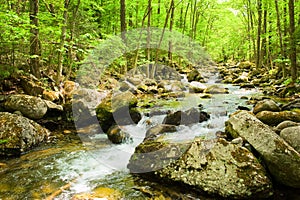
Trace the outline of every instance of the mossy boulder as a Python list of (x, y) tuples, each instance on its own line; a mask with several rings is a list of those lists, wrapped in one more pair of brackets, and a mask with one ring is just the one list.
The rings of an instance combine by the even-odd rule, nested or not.
[(33, 147), (38, 145), (42, 142), (46, 140), (50, 134), (50, 132), (35, 122), (29, 119), (22, 116), (5, 112), (1, 112), (0, 115), (0, 155), (11, 156), (16, 156), (27, 151)]
[(276, 102), (270, 99), (266, 99), (258, 102), (257, 102), (253, 109), (253, 113), (256, 114), (262, 111), (269, 111), (278, 112), (280, 111), (280, 107), (275, 103)]
[(187, 78), (189, 82), (196, 81), (203, 82), (204, 80), (204, 79), (201, 74), (197, 69), (192, 70), (189, 74), (188, 72)]
[(259, 120), (268, 125), (272, 126), (276, 126), (282, 122), (287, 120), (295, 122), (300, 122), (300, 114), (296, 112), (288, 111), (275, 112), (269, 111), (264, 111), (257, 113), (256, 116)]
[(272, 195), (272, 184), (264, 169), (252, 153), (245, 148), (241, 147), (241, 144), (233, 144), (222, 139), (216, 140), (205, 140), (197, 139), (191, 142), (181, 143), (174, 143), (166, 141), (162, 135), (154, 140), (146, 140), (137, 147), (130, 160), (128, 167), (131, 173), (138, 173), (145, 177), (159, 181), (164, 181), (170, 184), (177, 184), (184, 185), (193, 189), (211, 194), (229, 198), (247, 198), (256, 196), (265, 198)]
[(107, 131), (112, 125), (116, 123), (120, 125), (125, 125), (133, 123), (137, 123), (141, 118), (141, 115), (135, 110), (132, 109), (136, 107), (138, 101), (136, 96), (131, 93), (132, 92), (127, 91), (126, 92), (120, 93), (113, 96), (110, 95), (103, 99), (101, 103), (97, 106), (96, 110), (96, 114), (101, 127), (104, 132), (108, 132)]
[(31, 119), (40, 119), (46, 114), (48, 109), (47, 105), (44, 100), (38, 97), (31, 96), (27, 95), (21, 95), (23, 94), (19, 95), (12, 95), (7, 98), (4, 104), (4, 108), (8, 111), (10, 112), (19, 111), (25, 116)]

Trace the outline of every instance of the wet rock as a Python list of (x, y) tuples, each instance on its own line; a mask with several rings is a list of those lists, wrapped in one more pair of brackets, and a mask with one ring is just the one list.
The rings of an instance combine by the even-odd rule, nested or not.
[(262, 111), (271, 111), (276, 112), (280, 111), (280, 110), (279, 106), (272, 100), (270, 99), (267, 99), (257, 102), (253, 109), (253, 113), (256, 114)]
[(177, 131), (176, 126), (172, 125), (164, 124), (159, 124), (161, 125), (157, 125), (148, 129), (146, 133), (145, 140), (152, 139), (152, 140), (156, 138), (165, 133), (170, 133), (175, 132)]
[(188, 125), (205, 121), (207, 121), (210, 117), (208, 113), (201, 111), (200, 113), (199, 109), (193, 108), (190, 109), (186, 111), (177, 111), (173, 113), (169, 113), (165, 118), (163, 121), (163, 124), (167, 124), (179, 126), (177, 125)]
[(203, 81), (204, 81), (204, 80), (200, 73), (197, 69), (192, 70), (189, 74), (188, 72), (187, 78), (189, 82), (196, 81), (200, 82)]
[[(270, 172), (276, 181), (280, 183), (291, 187), (300, 188), (300, 173), (299, 169), (300, 163), (300, 154), (293, 148), (284, 140), (279, 136), (268, 126), (264, 124), (259, 120), (251, 113), (246, 111), (239, 111), (233, 114), (232, 114), (228, 121), (226, 121), (225, 126), (226, 133), (230, 134), (234, 138), (241, 137), (251, 145), (261, 156), (264, 162), (268, 168)], [(268, 111), (262, 111), (265, 112), (270, 112)]]
[(243, 89), (251, 89), (255, 88), (255, 85), (252, 83), (242, 83), (241, 85), (240, 83), (240, 88)]
[(48, 107), (44, 100), (40, 99), (42, 98), (26, 95), (10, 95), (6, 100), (4, 104), (4, 108), (8, 111), (12, 112), (16, 111), (20, 111), (23, 115), (31, 119), (41, 119), (46, 113), (48, 109)]
[(190, 93), (201, 93), (207, 88), (206, 85), (205, 85), (202, 83), (194, 81), (192, 81), (189, 85), (189, 89)]
[(29, 119), (19, 115), (4, 112), (0, 112), (0, 155), (11, 156), (16, 156), (22, 153), (27, 151), (33, 147), (36, 146), (47, 139), (50, 134), (50, 132), (35, 122)]
[(280, 136), (288, 143), (297, 151), (300, 152), (300, 126), (295, 126), (293, 127), (288, 127), (284, 129), (280, 132)]
[[(130, 111), (133, 109), (132, 108), (136, 107), (137, 102), (137, 98), (131, 92), (127, 91), (122, 93), (121, 93), (114, 96), (108, 96), (104, 99), (102, 101), (97, 107), (96, 110), (96, 115), (100, 125), (103, 131), (105, 132), (116, 122), (124, 125), (125, 124), (131, 124), (137, 122), (137, 119), (140, 119), (139, 115), (134, 111)], [(132, 114), (133, 116), (130, 115)]]
[(135, 109), (134, 108), (130, 109), (126, 107), (123, 107), (113, 112), (114, 121), (119, 125), (127, 125), (136, 124), (140, 121), (142, 117), (140, 113), (140, 112)]
[(113, 125), (115, 126), (110, 127), (108, 131), (107, 132), (108, 139), (113, 143), (116, 144), (120, 144), (125, 142), (129, 140), (130, 136), (130, 135), (121, 129), (118, 125)]
[(204, 93), (213, 94), (226, 94), (230, 93), (228, 91), (228, 89), (218, 85), (212, 85), (208, 87), (204, 90)]
[[(223, 139), (213, 140), (195, 140), (185, 147), (183, 144), (168, 144), (158, 141), (162, 138), (157, 138), (157, 140), (144, 142), (138, 146), (130, 160), (128, 167), (132, 173), (142, 173), (142, 175), (159, 180), (167, 181), (169, 183), (175, 183), (188, 186), (199, 191), (204, 191), (210, 194), (217, 195), (228, 198), (244, 198), (256, 196), (261, 197), (269, 197), (272, 193), (272, 186), (271, 182), (268, 178), (264, 169), (250, 151), (238, 144), (232, 144)], [(174, 149), (171, 152), (170, 146)], [(181, 148), (185, 151), (180, 151)]]
[(256, 114), (256, 117), (264, 123), (271, 126), (276, 126), (280, 123), (287, 120), (295, 122), (300, 122), (300, 117), (299, 113), (290, 111), (273, 112), (269, 111), (263, 111)]
[(290, 127), (298, 126), (300, 124), (292, 121), (285, 121), (283, 122), (282, 122), (276, 126), (275, 131), (278, 135), (283, 129)]
[(200, 98), (204, 99), (208, 99), (212, 98), (212, 95), (210, 94), (202, 94), (201, 93)]

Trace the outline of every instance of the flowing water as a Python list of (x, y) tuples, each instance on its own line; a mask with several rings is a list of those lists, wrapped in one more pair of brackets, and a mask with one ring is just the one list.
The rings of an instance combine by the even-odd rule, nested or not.
[[(157, 115), (150, 117), (144, 115), (141, 121), (136, 125), (131, 125), (122, 127), (132, 136), (132, 141), (124, 144), (119, 145), (111, 144), (108, 140), (105, 134), (100, 134), (91, 136), (87, 136), (90, 142), (84, 142), (73, 133), (60, 135), (65, 139), (54, 144), (44, 145), (18, 158), (4, 160), (5, 165), (0, 166), (0, 199), (59, 199), (71, 199), (74, 194), (83, 193), (89, 193), (96, 187), (112, 188), (121, 192), (124, 199), (149, 199), (149, 193), (160, 195), (163, 187), (163, 186), (131, 175), (126, 167), (130, 157), (133, 153), (135, 148), (143, 139), (147, 129), (157, 124), (161, 123), (165, 115)], [(224, 131), (224, 122), (228, 119), (228, 115), (237, 110), (237, 106), (250, 106), (246, 104), (246, 100), (241, 99), (242, 96), (250, 96), (258, 91), (254, 89), (250, 90), (241, 89), (237, 86), (219, 84), (229, 89), (229, 94), (217, 94), (209, 99), (201, 99), (198, 94), (187, 94), (186, 97), (176, 100), (176, 105), (173, 100), (165, 100), (165, 105), (159, 108), (161, 110), (186, 110), (192, 107), (198, 107), (199, 103), (203, 105), (203, 110), (211, 114), (211, 120), (195, 124), (191, 126), (187, 126), (179, 125), (178, 132), (173, 139), (180, 140), (192, 139), (198, 136), (209, 138), (215, 137), (216, 131)], [(192, 193), (186, 191), (178, 192), (172, 191), (183, 199), (197, 199)], [(216, 76), (211, 76), (206, 85), (215, 84)], [(165, 190), (172, 190), (170, 186)]]

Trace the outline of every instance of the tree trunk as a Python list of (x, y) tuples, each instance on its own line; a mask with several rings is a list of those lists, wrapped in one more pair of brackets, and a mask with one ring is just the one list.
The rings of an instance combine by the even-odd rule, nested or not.
[(58, 64), (57, 71), (56, 84), (60, 84), (61, 80), (62, 82), (62, 77), (64, 57), (65, 48), (64, 45), (66, 38), (67, 22), (68, 18), (68, 14), (69, 0), (65, 0), (64, 3), (63, 19), (62, 23), (61, 34), (59, 47), (58, 58)]
[(37, 15), (38, 17), (39, 9), (39, 0), (30, 0), (30, 11), (29, 15), (31, 28), (30, 29), (31, 36), (30, 41), (30, 61), (31, 73), (38, 78), (42, 77), (41, 76), (40, 71), (40, 59), (41, 53), (39, 37), (39, 21)]
[(290, 24), (290, 53), (291, 67), (291, 71), (292, 81), (294, 82), (296, 81), (298, 76), (297, 71), (297, 65), (296, 45), (294, 33), (295, 31), (295, 19), (294, 8), (295, 10), (294, 4), (294, 0), (289, 0), (289, 5), (288, 3), (289, 8)]
[(256, 61), (256, 65), (259, 69), (261, 66), (261, 37), (262, 21), (262, 4), (261, 0), (258, 0), (257, 2), (258, 16), (258, 20), (257, 37), (257, 46)]
[(121, 32), (121, 36), (124, 43), (126, 43), (126, 7), (125, 0), (120, 0), (120, 16)]
[[(171, 9), (170, 24), (170, 32), (172, 32), (173, 28), (174, 19), (174, 15), (175, 7), (174, 0), (171, 0)], [(173, 59), (172, 53), (173, 49), (173, 46), (172, 41), (169, 41), (169, 50), (168, 54), (169, 62), (172, 63)]]
[[(278, 4), (278, 0), (275, 0), (276, 17), (277, 21), (277, 30), (279, 38), (280, 51), (281, 55), (281, 59), (285, 59), (285, 55), (284, 51), (283, 40), (282, 34), (281, 23), (279, 9)], [(282, 76), (284, 77), (286, 76), (286, 72), (285, 65), (283, 62), (280, 62), (279, 65), (279, 72), (282, 71)]]
[(151, 47), (150, 45), (151, 37), (151, 29), (150, 31), (151, 25), (151, 13), (152, 7), (151, 3), (152, 4), (151, 0), (148, 0), (148, 15), (147, 30), (147, 41), (146, 56), (148, 61), (152, 60), (151, 59), (150, 51)]

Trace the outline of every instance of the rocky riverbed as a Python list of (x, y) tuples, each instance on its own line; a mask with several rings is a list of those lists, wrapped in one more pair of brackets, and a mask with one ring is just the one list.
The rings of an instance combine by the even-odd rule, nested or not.
[[(144, 73), (130, 74), (117, 80), (111, 77), (104, 80), (98, 90), (83, 88), (70, 81), (66, 82), (61, 92), (47, 91), (42, 88), (35, 90), (27, 87), (37, 88), (38, 84), (33, 80), (22, 79), (22, 83), (28, 89), (22, 94), (1, 96), (0, 131), (0, 150), (3, 158), (0, 162), (1, 177), (0, 186), (0, 195), (9, 199), (35, 198), (40, 199), (83, 199), (87, 198), (130, 199), (174, 199), (257, 198), (292, 199), (300, 196), (298, 192), (300, 176), (298, 172), (300, 159), (299, 150), (299, 127), (300, 119), (298, 94), (296, 89), (290, 102), (279, 102), (263, 95), (260, 91), (262, 85), (258, 84), (263, 78), (254, 73), (255, 68), (250, 62), (231, 66), (221, 65), (207, 69), (199, 68), (180, 74), (175, 70), (164, 67), (158, 70), (157, 79), (146, 79)], [(73, 122), (76, 126), (67, 126), (67, 121)], [(218, 78), (219, 69), (222, 79)]]

